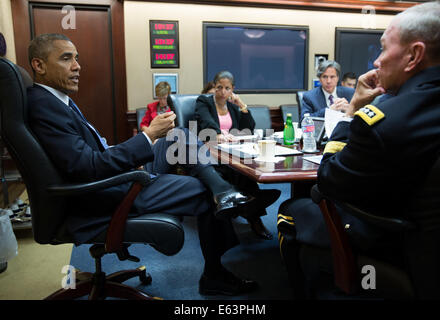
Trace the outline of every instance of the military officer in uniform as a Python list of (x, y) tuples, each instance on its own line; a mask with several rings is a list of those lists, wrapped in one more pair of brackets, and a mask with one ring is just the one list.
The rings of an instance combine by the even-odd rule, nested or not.
[[(426, 208), (429, 212), (415, 205), (419, 200), (413, 195), (421, 188), (440, 153), (440, 32), (440, 1), (414, 6), (395, 16), (381, 38), (382, 51), (374, 64), (376, 68), (359, 77), (357, 88), (346, 113), (346, 119), (338, 124), (326, 146), (318, 174), (318, 186), (321, 192), (339, 200), (344, 201), (380, 216), (390, 216), (410, 217), (422, 225), (425, 219), (440, 219), (440, 214), (436, 208)], [(317, 205), (309, 198), (286, 201), (281, 207), (279, 220), (293, 228), (295, 241), (329, 248), (329, 238), (322, 215)], [(393, 263), (401, 263), (401, 242), (399, 238), (369, 225), (339, 210), (343, 225), (347, 225), (349, 238), (356, 250), (386, 259)], [(374, 105), (370, 104), (376, 96), (387, 93), (387, 98)], [(439, 190), (425, 196), (428, 201), (440, 198)]]

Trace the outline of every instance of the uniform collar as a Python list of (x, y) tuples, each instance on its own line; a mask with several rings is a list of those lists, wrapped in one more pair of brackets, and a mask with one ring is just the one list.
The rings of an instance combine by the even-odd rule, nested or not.
[(397, 95), (401, 94), (405, 92), (413, 90), (413, 89), (422, 84), (428, 82), (439, 82), (440, 80), (440, 65), (436, 66), (435, 66), (427, 68), (421, 71), (406, 81), (398, 91)]

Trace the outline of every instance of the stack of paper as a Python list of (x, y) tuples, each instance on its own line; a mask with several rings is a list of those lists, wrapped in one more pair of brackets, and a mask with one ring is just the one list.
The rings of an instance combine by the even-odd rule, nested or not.
[(332, 132), (336, 126), (339, 121), (343, 120), (343, 118), (345, 114), (344, 113), (339, 111), (326, 108), (325, 111), (325, 130), (327, 137), (331, 137)]

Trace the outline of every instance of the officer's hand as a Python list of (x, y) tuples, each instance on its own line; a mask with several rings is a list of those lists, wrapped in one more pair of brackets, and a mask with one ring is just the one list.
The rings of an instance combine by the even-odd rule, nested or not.
[(381, 94), (385, 93), (385, 88), (381, 87), (379, 81), (377, 72), (376, 68), (364, 74), (359, 77), (357, 86), (349, 107), (346, 113), (349, 116), (353, 117), (354, 113), (358, 110), (372, 101), (376, 97)]
[(174, 121), (176, 117), (176, 115), (172, 111), (170, 112), (166, 112), (162, 114), (157, 115), (151, 122), (149, 127), (145, 128), (144, 132), (149, 136), (152, 141), (164, 136), (168, 133), (167, 132), (175, 127)]

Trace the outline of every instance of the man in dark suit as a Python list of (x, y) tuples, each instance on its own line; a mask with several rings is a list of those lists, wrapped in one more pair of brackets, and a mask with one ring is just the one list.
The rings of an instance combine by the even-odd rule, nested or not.
[[(440, 33), (434, 31), (440, 30), (440, 2), (431, 2), (412, 7), (394, 17), (381, 38), (382, 52), (373, 64), (376, 68), (359, 77), (355, 93), (346, 112), (346, 121), (339, 122), (326, 146), (318, 172), (318, 185), (321, 192), (334, 198), (351, 204), (379, 216), (403, 217), (414, 221), (417, 226), (417, 237), (425, 239), (427, 244), (438, 246), (438, 227), (440, 220), (439, 202), (440, 194), (438, 179), (428, 192), (422, 192), (431, 170), (438, 159), (440, 152)], [(338, 210), (350, 240), (357, 251), (366, 252), (394, 264), (400, 264), (408, 252), (402, 252), (403, 236), (367, 224), (342, 210)], [(286, 201), (280, 210), (294, 222), (296, 242), (329, 247), (329, 238), (320, 208), (309, 198)], [(425, 266), (419, 262), (425, 260), (425, 248), (414, 248), (410, 255), (422, 273)], [(374, 98), (385, 93), (376, 106), (371, 104)], [(435, 293), (438, 298), (438, 279), (431, 279), (437, 283)], [(438, 254), (434, 260), (440, 261)]]
[[(145, 132), (141, 133), (118, 145), (109, 146), (94, 127), (88, 122), (74, 102), (68, 95), (78, 91), (80, 72), (81, 68), (78, 62), (78, 53), (75, 46), (67, 37), (57, 34), (45, 34), (34, 38), (29, 47), (29, 60), (33, 70), (35, 85), (28, 89), (29, 122), (33, 131), (54, 164), (68, 181), (91, 181), (105, 178), (134, 169), (145, 164), (151, 169), (151, 181), (139, 194), (132, 209), (135, 214), (143, 214), (153, 212), (161, 212), (177, 215), (195, 215), (198, 219), (198, 228), (201, 248), (205, 259), (204, 272), (200, 280), (199, 290), (203, 294), (242, 294), (258, 288), (255, 282), (238, 278), (222, 266), (221, 257), (226, 251), (236, 245), (238, 241), (231, 224), (230, 217), (238, 209), (251, 203), (253, 199), (233, 189), (229, 183), (222, 179), (211, 165), (202, 165), (198, 163), (190, 165), (186, 161), (186, 166), (191, 176), (183, 176), (166, 174), (170, 167), (166, 157), (166, 150), (175, 141), (167, 141), (164, 137), (174, 126), (175, 114), (171, 112), (160, 115), (155, 118)], [(110, 215), (129, 189), (128, 185), (116, 186), (86, 197), (79, 197), (72, 200), (66, 226), (79, 244), (90, 239), (105, 229), (110, 219)], [(188, 148), (191, 139), (184, 142)], [(98, 217), (96, 212), (106, 212)]]
[(301, 107), (301, 121), (306, 113), (310, 113), (310, 116), (319, 117), (324, 117), (326, 108), (337, 110), (343, 112), (347, 110), (349, 101), (350, 101), (354, 93), (354, 89), (337, 85), (340, 75), (341, 69), (339, 64), (334, 61), (328, 60), (318, 65), (317, 76), (320, 80), (321, 86), (304, 93), (303, 98), (303, 103)]

